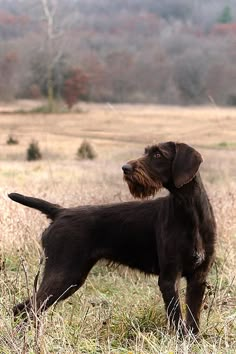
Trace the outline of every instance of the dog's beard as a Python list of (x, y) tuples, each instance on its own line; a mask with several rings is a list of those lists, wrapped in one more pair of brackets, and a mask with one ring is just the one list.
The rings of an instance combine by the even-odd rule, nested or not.
[(146, 174), (138, 172), (131, 175), (124, 175), (124, 179), (127, 183), (131, 194), (134, 198), (140, 198), (142, 199), (153, 196), (162, 188), (162, 185), (160, 181), (155, 181), (150, 178)]

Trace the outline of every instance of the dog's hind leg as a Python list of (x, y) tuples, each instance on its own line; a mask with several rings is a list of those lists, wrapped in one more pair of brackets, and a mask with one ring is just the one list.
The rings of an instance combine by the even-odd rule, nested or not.
[(41, 313), (46, 310), (52, 305), (60, 301), (65, 299), (73, 294), (77, 290), (82, 286), (90, 270), (94, 264), (94, 262), (83, 261), (79, 260), (77, 266), (77, 270), (72, 268), (70, 263), (68, 263), (68, 267), (61, 267), (55, 266), (46, 261), (43, 277), (40, 285), (35, 297), (28, 299), (22, 303), (17, 304), (13, 309), (13, 312), (16, 319), (19, 316), (26, 320), (30, 317), (31, 318)]

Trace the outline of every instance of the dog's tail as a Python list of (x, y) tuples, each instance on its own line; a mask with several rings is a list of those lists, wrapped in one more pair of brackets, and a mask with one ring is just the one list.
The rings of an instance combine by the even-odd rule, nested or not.
[(62, 210), (62, 207), (56, 204), (53, 204), (41, 199), (26, 196), (16, 193), (12, 193), (8, 194), (9, 198), (16, 202), (24, 205), (38, 210), (45, 214), (50, 219), (54, 220), (59, 213), (60, 210)]

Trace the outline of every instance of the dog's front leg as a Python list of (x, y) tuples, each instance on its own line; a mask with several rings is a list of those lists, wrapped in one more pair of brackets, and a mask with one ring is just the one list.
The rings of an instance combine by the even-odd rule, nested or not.
[(178, 274), (173, 274), (171, 275), (165, 272), (160, 274), (158, 283), (163, 297), (167, 314), (168, 320), (171, 326), (172, 326), (176, 329), (174, 330), (179, 330), (183, 332), (183, 334), (185, 333), (183, 320), (182, 319), (181, 309), (179, 300), (178, 289), (178, 282), (179, 278)]
[(187, 329), (191, 331), (196, 335), (199, 331), (200, 312), (206, 285), (206, 274), (203, 272), (195, 272), (192, 276), (187, 277), (187, 283), (186, 302), (187, 308), (186, 321)]

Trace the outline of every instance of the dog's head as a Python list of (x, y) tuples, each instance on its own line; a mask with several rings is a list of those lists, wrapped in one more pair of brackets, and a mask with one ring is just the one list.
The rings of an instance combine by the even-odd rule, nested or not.
[(146, 147), (144, 155), (138, 159), (129, 161), (122, 167), (124, 174), (124, 179), (127, 183), (132, 195), (137, 198), (144, 198), (155, 195), (158, 190), (163, 187), (168, 188), (180, 188), (191, 181), (195, 176), (202, 161), (203, 161), (200, 153), (193, 148), (184, 143), (166, 142), (161, 144)]

